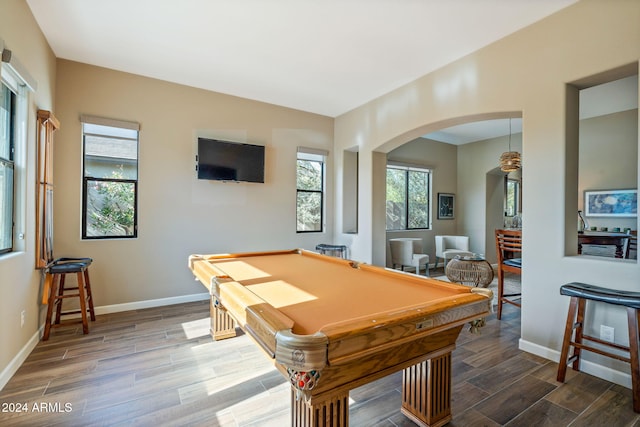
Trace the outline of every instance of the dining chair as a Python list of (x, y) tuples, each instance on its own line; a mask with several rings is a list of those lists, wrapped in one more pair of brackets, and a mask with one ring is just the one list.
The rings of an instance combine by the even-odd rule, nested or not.
[(522, 237), (521, 230), (499, 229), (495, 229), (497, 259), (498, 281), (497, 319), (501, 320), (502, 307), (503, 303), (508, 303), (521, 308), (521, 292), (504, 294), (504, 273), (508, 272), (517, 274), (521, 274), (522, 266)]

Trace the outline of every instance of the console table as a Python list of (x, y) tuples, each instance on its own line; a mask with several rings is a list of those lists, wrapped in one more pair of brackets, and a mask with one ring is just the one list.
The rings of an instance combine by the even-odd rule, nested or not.
[(582, 254), (582, 245), (586, 244), (595, 245), (613, 245), (616, 247), (615, 254), (616, 258), (624, 258), (624, 246), (630, 235), (625, 233), (607, 232), (586, 232), (578, 232), (578, 254)]

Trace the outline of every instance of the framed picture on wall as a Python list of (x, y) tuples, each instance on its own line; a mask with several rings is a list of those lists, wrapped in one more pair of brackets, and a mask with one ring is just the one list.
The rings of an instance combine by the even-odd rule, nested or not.
[(455, 195), (450, 193), (438, 193), (438, 219), (455, 219)]
[(585, 216), (610, 217), (637, 217), (637, 189), (627, 189), (625, 190), (587, 190), (584, 192), (585, 196), (584, 203)]

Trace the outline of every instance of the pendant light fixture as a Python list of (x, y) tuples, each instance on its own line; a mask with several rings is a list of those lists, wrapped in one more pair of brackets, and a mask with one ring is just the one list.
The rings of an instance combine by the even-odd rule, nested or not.
[(509, 151), (503, 153), (500, 157), (500, 167), (503, 172), (513, 172), (517, 170), (521, 167), (521, 156), (519, 152), (515, 151), (511, 151), (511, 137), (512, 133), (511, 126), (511, 117), (509, 120)]

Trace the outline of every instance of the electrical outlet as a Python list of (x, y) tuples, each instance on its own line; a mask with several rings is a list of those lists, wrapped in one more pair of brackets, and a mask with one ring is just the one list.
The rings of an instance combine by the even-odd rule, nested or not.
[(604, 325), (600, 325), (600, 339), (604, 341), (610, 342), (614, 342), (614, 328), (609, 326)]
[(23, 327), (25, 323), (26, 311), (24, 310), (22, 310), (21, 315), (21, 327)]

